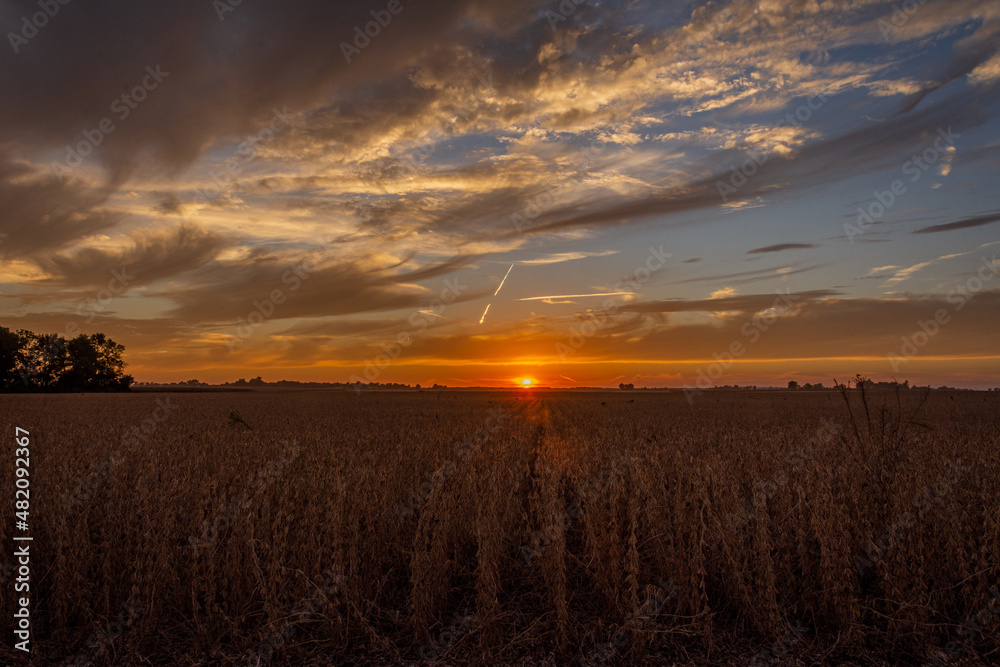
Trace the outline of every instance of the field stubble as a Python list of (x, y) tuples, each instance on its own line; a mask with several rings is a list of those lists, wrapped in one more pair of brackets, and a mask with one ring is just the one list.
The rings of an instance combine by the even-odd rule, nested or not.
[[(241, 394), (171, 395), (177, 408), (137, 443), (125, 437), (157, 408), (157, 395), (0, 396), (4, 434), (19, 426), (32, 432), (32, 664), (639, 664), (869, 664), (930, 662), (947, 644), (950, 665), (996, 661), (1000, 631), (1000, 394), (936, 392), (909, 424), (919, 393), (872, 396), (866, 417), (856, 391), (850, 392), (855, 423), (835, 392), (709, 393), (691, 407), (680, 393), (467, 392), (355, 393), (277, 391)], [(13, 454), (0, 464), (0, 537), (10, 546), (13, 530)], [(0, 615), (11, 620), (15, 607), (9, 554), (4, 563)], [(0, 637), (5, 663), (29, 664), (6, 631)], [(226, 422), (233, 408), (246, 424)]]

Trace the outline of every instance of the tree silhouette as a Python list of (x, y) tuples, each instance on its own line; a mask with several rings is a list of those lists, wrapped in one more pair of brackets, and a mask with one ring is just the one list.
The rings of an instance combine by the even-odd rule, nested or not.
[(9, 389), (15, 387), (19, 377), (17, 371), (19, 363), (19, 353), (22, 343), (21, 335), (0, 326), (0, 389)]
[(82, 334), (67, 343), (69, 369), (61, 376), (61, 383), (66, 389), (80, 391), (96, 391), (125, 390), (133, 381), (132, 377), (124, 374), (125, 363), (123, 359), (124, 346), (116, 343), (101, 333), (87, 335)]
[(124, 373), (125, 363), (123, 357), (124, 347), (102, 334), (80, 335), (68, 342), (57, 334), (38, 334), (25, 330), (14, 332), (0, 326), (0, 389), (11, 391), (126, 391), (135, 380)]
[(19, 374), (26, 387), (47, 390), (55, 389), (61, 376), (67, 370), (68, 358), (65, 340), (56, 334), (39, 334), (21, 329), (18, 333), (22, 340), (19, 352)]

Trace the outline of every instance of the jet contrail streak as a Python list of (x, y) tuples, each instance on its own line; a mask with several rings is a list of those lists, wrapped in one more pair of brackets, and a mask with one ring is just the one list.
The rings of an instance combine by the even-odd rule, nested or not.
[[(512, 269), (513, 269), (514, 263), (512, 263), (508, 270), (501, 281), (500, 285), (499, 285), (494, 293), (494, 297), (498, 294), (500, 290), (503, 286)], [(479, 324), (483, 324), (487, 313), (488, 313), (491, 303), (487, 304), (487, 305), (481, 318)]]
[(494, 294), (495, 297), (499, 292), (505, 282), (505, 281), (507, 277), (511, 271), (514, 265), (513, 262), (501, 282)]
[(542, 296), (530, 297), (518, 299), (523, 301), (530, 300), (556, 299), (557, 298), (572, 298), (595, 297), (605, 296), (628, 295), (635, 294), (632, 292), (612, 292), (610, 293), (578, 294)]

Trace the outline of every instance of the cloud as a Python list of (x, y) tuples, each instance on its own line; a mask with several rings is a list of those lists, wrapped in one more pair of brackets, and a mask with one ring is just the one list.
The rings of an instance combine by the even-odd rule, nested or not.
[(541, 300), (551, 304), (555, 302), (552, 300), (561, 299), (586, 298), (596, 297), (632, 295), (632, 292), (620, 291), (616, 292), (589, 293), (587, 294), (571, 294), (527, 297), (518, 299), (520, 301), (528, 301)]
[(618, 251), (603, 251), (601, 252), (572, 252), (558, 253), (538, 258), (527, 260), (521, 260), (517, 263), (524, 265), (541, 265), (559, 263), (593, 257), (599, 257), (613, 255), (618, 253)]
[(898, 270), (882, 285), (886, 286), (891, 285), (907, 280), (917, 273), (930, 266), (938, 263), (972, 254), (986, 247), (996, 244), (998, 242), (991, 242), (982, 244), (973, 250), (963, 252), (946, 254), (905, 268), (894, 267)]
[[(945, 296), (920, 296), (909, 299), (839, 298), (821, 291), (790, 294), (793, 306), (763, 332), (753, 326), (753, 316), (774, 306), (776, 294), (746, 295), (751, 299), (737, 308), (744, 316), (676, 324), (662, 323), (651, 326), (646, 314), (688, 311), (681, 303), (650, 303), (648, 311), (641, 303), (622, 306), (612, 320), (614, 324), (601, 327), (606, 335), (592, 337), (570, 360), (581, 365), (614, 363), (617, 369), (633, 365), (645, 368), (642, 360), (657, 360), (658, 369), (673, 362), (663, 357), (663, 350), (670, 350), (669, 359), (714, 361), (713, 354), (725, 354), (736, 341), (743, 343), (747, 352), (740, 360), (833, 359), (840, 365), (852, 358), (881, 360), (889, 373), (888, 353), (900, 354), (901, 338), (919, 332), (919, 322), (931, 319), (939, 309), (955, 312)], [(558, 343), (566, 344), (569, 333), (559, 328), (513, 326), (493, 337), (462, 331), (442, 332), (416, 340), (406, 353), (409, 362), (425, 364), (474, 364), (489, 360), (510, 360), (549, 356)], [(913, 363), (919, 362), (923, 356), (996, 356), (994, 331), (1000, 324), (1000, 291), (976, 293), (965, 302), (961, 317), (953, 317), (918, 354)], [(339, 358), (364, 358), (379, 349), (375, 343), (366, 348), (354, 349)], [(859, 336), (857, 329), (844, 323), (865, 322), (864, 336)], [(720, 307), (716, 304), (693, 302), (690, 308)], [(684, 364), (692, 374), (698, 365)]]
[(936, 258), (930, 260), (918, 263), (908, 267), (897, 270), (883, 285), (892, 285), (907, 280), (920, 271), (938, 262), (940, 258)]
[(53, 251), (93, 234), (112, 228), (122, 220), (122, 214), (103, 208), (110, 192), (107, 188), (91, 187), (79, 180), (61, 181), (53, 175), (41, 172), (25, 162), (14, 159), (0, 150), (0, 231), (6, 235), (0, 246), (0, 257), (17, 257)]
[(889, 277), (888, 272), (901, 268), (899, 265), (887, 265), (873, 268), (862, 278), (867, 279), (883, 279)]
[(714, 291), (709, 298), (711, 300), (735, 296), (739, 293), (735, 288), (729, 287)]
[[(986, 121), (988, 117), (981, 113), (984, 95), (1000, 105), (1000, 87), (993, 93), (957, 92), (951, 99), (899, 112), (891, 125), (877, 124), (850, 130), (839, 135), (806, 144), (789, 157), (773, 156), (764, 163), (737, 193), (742, 199), (782, 190), (802, 190), (889, 167), (899, 167), (925, 142), (933, 143), (939, 131), (946, 132), (950, 129), (959, 134)], [(668, 216), (716, 206), (721, 203), (719, 184), (727, 182), (728, 173), (721, 171), (717, 174), (661, 187), (653, 194), (627, 198), (607, 197), (579, 203), (572, 207), (550, 209), (538, 217), (524, 233), (536, 234), (580, 227), (598, 228), (637, 221), (654, 216)], [(712, 170), (713, 159), (691, 169), (697, 174)], [(735, 162), (748, 156), (733, 154), (728, 157)]]
[(807, 272), (820, 268), (823, 265), (815, 265), (798, 268), (794, 268), (798, 265), (786, 265), (754, 270), (689, 278), (677, 281), (673, 284), (686, 284), (708, 282), (731, 282), (735, 284), (747, 284)]
[(1000, 78), (1000, 52), (988, 60), (975, 67), (968, 75), (971, 82), (980, 85), (994, 85)]
[[(343, 260), (297, 254), (256, 251), (246, 258), (214, 262), (182, 288), (161, 293), (177, 303), (170, 316), (186, 321), (218, 324), (228, 322), (235, 326), (239, 318), (245, 318), (277, 290), (282, 293), (281, 304), (276, 303), (270, 318), (276, 321), (290, 318), (321, 317), (403, 309), (415, 310), (428, 307), (447, 288), (443, 278), (468, 265), (470, 257), (458, 257), (429, 264), (405, 273), (396, 272), (393, 264), (379, 263), (374, 257)], [(474, 291), (470, 289), (460, 289), (452, 304), (489, 295), (489, 291)], [(427, 289), (416, 282), (442, 278), (439, 286)], [(449, 281), (455, 285), (461, 284), (459, 277)]]
[(162, 193), (161, 198), (152, 208), (154, 212), (163, 215), (183, 215), (184, 211), (183, 203), (180, 197), (175, 193)]
[[(113, 2), (96, 2), (85, 6), (67, 5), (18, 54), (7, 48), (0, 58), (0, 88), (21, 91), (17, 104), (4, 105), (0, 113), (0, 136), (21, 144), (54, 149), (79, 142), (82, 130), (95, 128), (105, 116), (117, 126), (95, 152), (119, 180), (141, 165), (146, 156), (173, 170), (186, 166), (217, 141), (253, 134), (264, 126), (274, 107), (307, 108), (322, 102), (335, 89), (362, 86), (369, 79), (405, 69), (418, 54), (428, 51), (427, 34), (445, 35), (470, 12), (470, 3), (462, 0), (440, 0), (430, 5), (409, 7), (385, 27), (369, 47), (348, 64), (340, 44), (354, 40), (354, 28), (372, 20), (369, 7), (345, 0), (326, 2), (294, 0), (277, 5), (236, 6), (220, 17), (216, 5), (198, 0), (180, 0), (167, 7), (125, 7)], [(167, 76), (124, 120), (111, 104), (143, 79), (145, 66), (160, 66)]]
[(839, 296), (841, 292), (834, 290), (812, 290), (786, 295), (780, 294), (754, 294), (716, 297), (700, 300), (677, 300), (627, 303), (619, 308), (622, 312), (653, 313), (708, 312), (760, 312), (787, 302), (796, 304)]
[(184, 224), (172, 230), (160, 232), (142, 231), (137, 234), (130, 246), (118, 249), (83, 248), (74, 252), (36, 258), (37, 265), (48, 274), (39, 283), (69, 286), (96, 286), (108, 284), (113, 269), (134, 277), (129, 282), (130, 287), (143, 286), (196, 269), (213, 260), (225, 246), (226, 240), (222, 235), (204, 230), (190, 224)]
[(994, 223), (1000, 220), (1000, 213), (993, 213), (984, 215), (971, 217), (948, 223), (924, 227), (913, 232), (915, 234), (922, 234), (937, 233), (978, 227)]
[(819, 244), (788, 243), (762, 247), (748, 251), (747, 254), (758, 254), (778, 252), (797, 249), (806, 249), (819, 247)]

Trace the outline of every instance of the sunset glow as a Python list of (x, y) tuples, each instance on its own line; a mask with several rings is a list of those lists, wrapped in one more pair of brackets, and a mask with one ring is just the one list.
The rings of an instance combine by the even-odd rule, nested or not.
[[(269, 380), (511, 386), (495, 367), (525, 360), (548, 371), (552, 386), (657, 387), (830, 381), (853, 374), (968, 387), (996, 386), (1000, 371), (995, 334), (1000, 322), (995, 150), (1000, 97), (996, 2), (923, 3), (902, 21), (889, 3), (567, 3), (570, 15), (553, 14), (558, 3), (449, 2), (431, 7), (411, 5), (363, 49), (342, 48), (372, 16), (364, 2), (309, 6), (234, 5), (221, 22), (210, 2), (186, 14), (167, 7), (125, 13), (116, 6), (68, 5), (27, 43), (5, 52), (0, 82), (18, 98), (0, 111), (0, 256), (0, 326), (61, 334), (102, 332), (126, 346), (129, 371), (140, 381), (227, 381), (260, 375)], [(21, 30), (13, 9), (2, 17), (9, 30)]]

